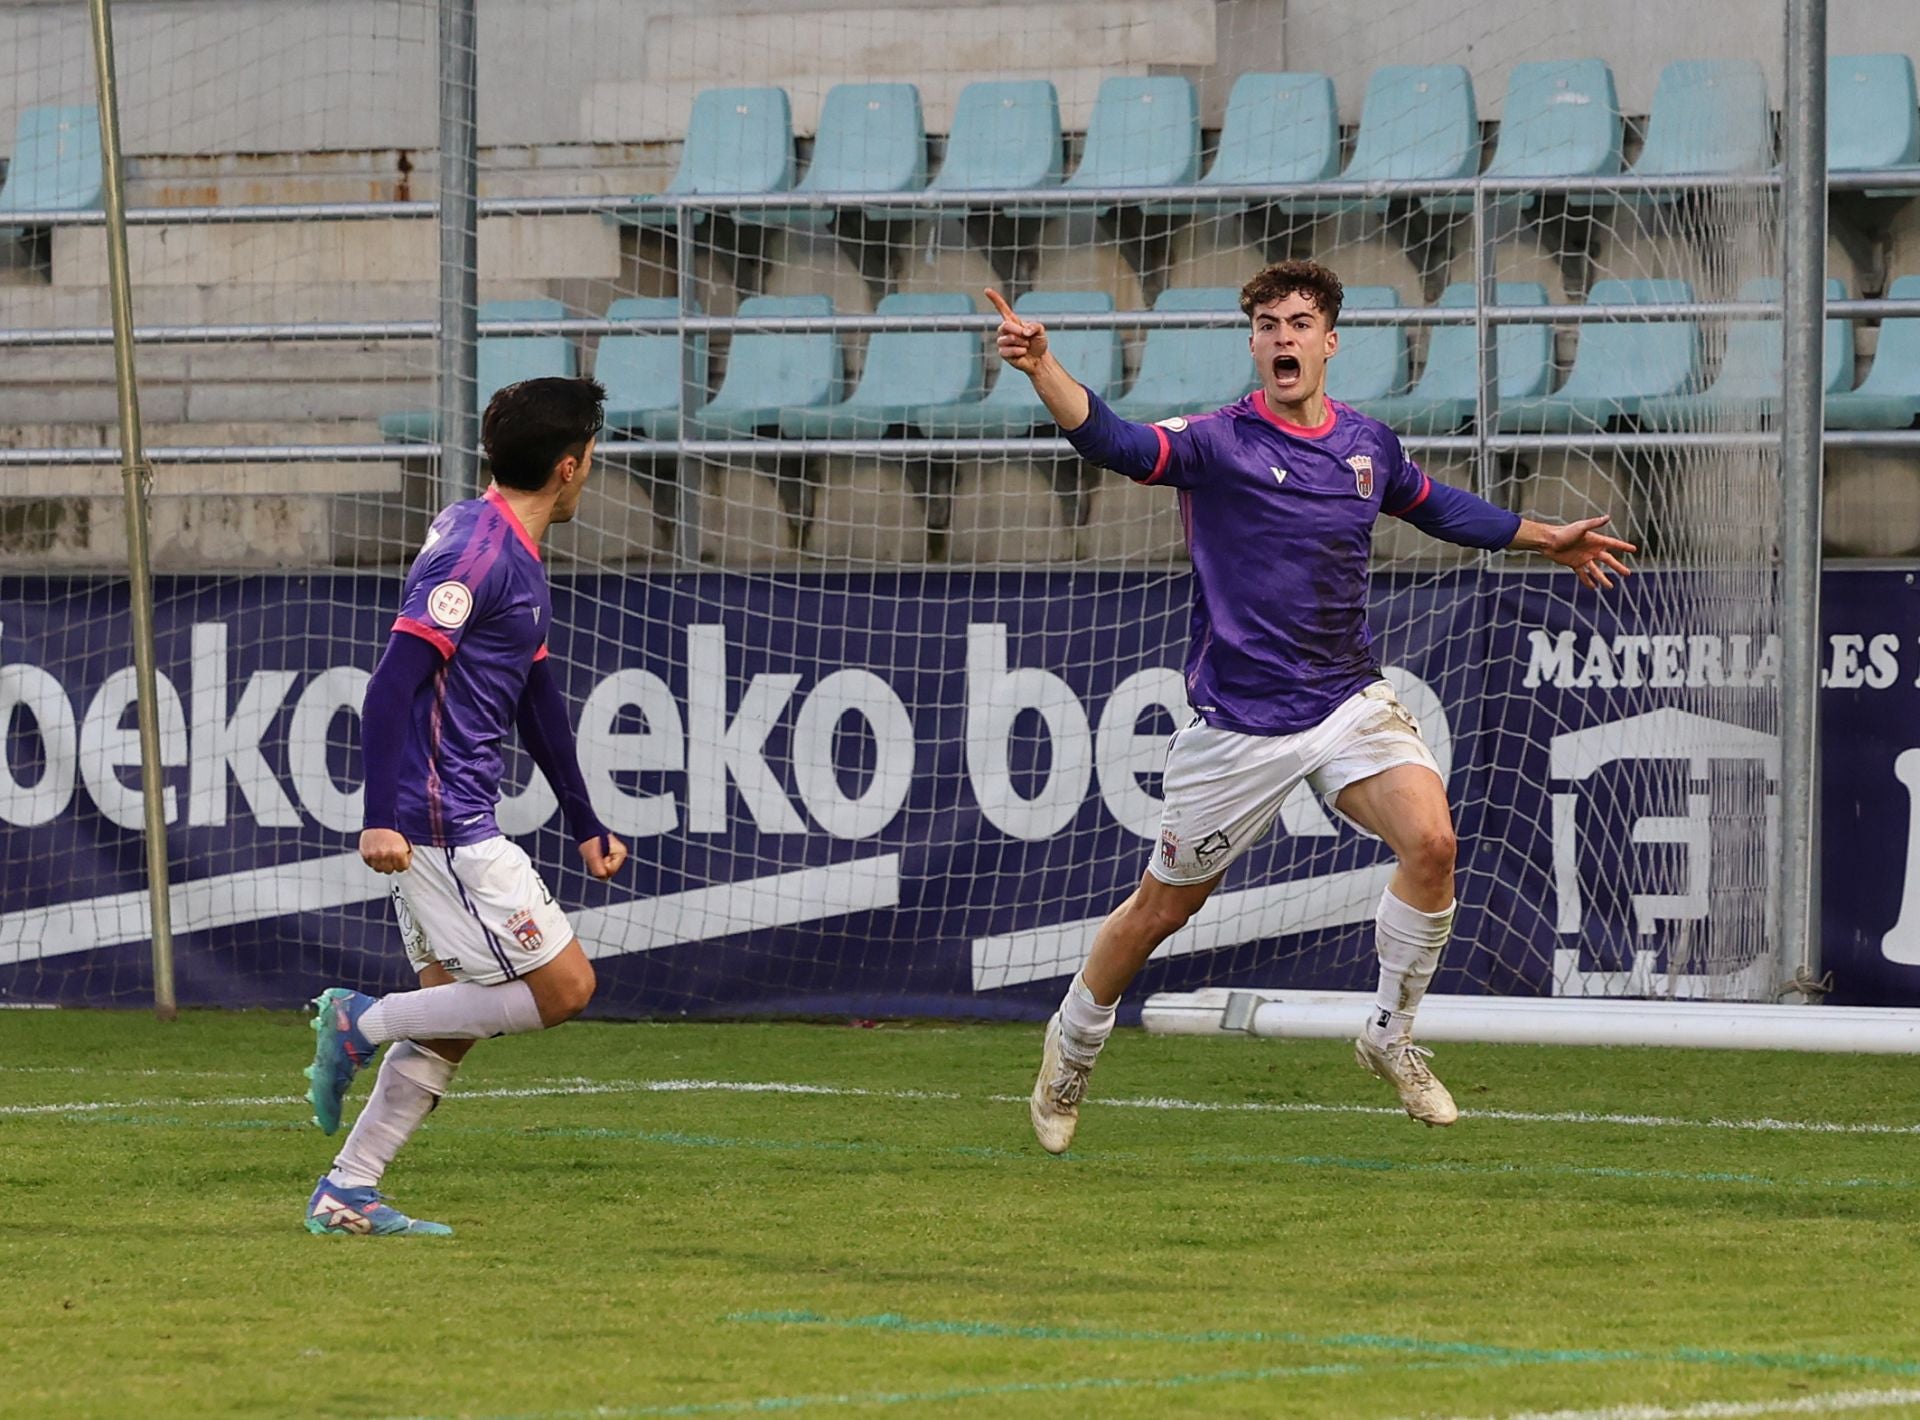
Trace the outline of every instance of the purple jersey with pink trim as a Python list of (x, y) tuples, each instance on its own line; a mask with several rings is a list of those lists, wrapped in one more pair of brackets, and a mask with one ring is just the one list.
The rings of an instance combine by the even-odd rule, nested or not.
[(485, 497), (453, 504), (437, 516), (406, 578), (401, 612), (392, 629), (421, 637), (437, 647), (446, 659), (412, 706), (397, 800), (398, 830), (413, 842), (462, 847), (498, 835), (494, 814), (503, 775), (502, 742), (515, 717), (531, 665), (546, 655), (545, 639), (551, 615), (550, 591), (538, 548), (498, 490), (490, 489)]
[(1218, 411), (1152, 425), (1162, 445), (1155, 469), (1136, 481), (1177, 488), (1195, 580), (1186, 680), (1191, 705), (1210, 725), (1264, 735), (1301, 732), (1321, 722), (1343, 701), (1380, 675), (1366, 618), (1373, 525), (1382, 512), (1403, 516), (1425, 501), (1432, 485), (1387, 425), (1330, 400), (1326, 423), (1309, 430), (1271, 414), (1260, 390)]

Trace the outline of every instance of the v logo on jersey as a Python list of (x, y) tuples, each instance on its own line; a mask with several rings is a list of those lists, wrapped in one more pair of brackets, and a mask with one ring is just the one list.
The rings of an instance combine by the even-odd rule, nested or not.
[(1289, 473), (1289, 471), (1277, 466), (1270, 466), (1270, 470), (1276, 478), (1276, 483), (1283, 486)]

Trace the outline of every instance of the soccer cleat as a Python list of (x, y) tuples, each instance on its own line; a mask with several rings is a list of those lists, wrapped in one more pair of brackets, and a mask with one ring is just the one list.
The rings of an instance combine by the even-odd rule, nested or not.
[(1355, 1040), (1355, 1057), (1361, 1067), (1394, 1086), (1407, 1113), (1414, 1119), (1431, 1126), (1448, 1126), (1457, 1120), (1459, 1111), (1446, 1087), (1434, 1076), (1426, 1063), (1432, 1052), (1414, 1044), (1410, 1036), (1401, 1035), (1382, 1048), (1364, 1033)]
[(1030, 1098), (1030, 1118), (1037, 1138), (1044, 1149), (1053, 1154), (1063, 1154), (1070, 1146), (1078, 1123), (1078, 1107), (1084, 1096), (1091, 1066), (1076, 1063), (1067, 1058), (1062, 1047), (1060, 1018), (1057, 1012), (1050, 1020), (1046, 1029), (1041, 1067)]
[(313, 1001), (314, 1015), (311, 1025), (317, 1036), (313, 1062), (304, 1072), (309, 1082), (308, 1097), (314, 1109), (313, 1122), (329, 1136), (339, 1129), (342, 1101), (356, 1074), (370, 1063), (378, 1047), (367, 1040), (357, 1025), (360, 1017), (374, 1002), (374, 998), (343, 988), (329, 988)]
[(369, 1187), (344, 1188), (323, 1175), (310, 1199), (304, 1219), (307, 1230), (315, 1235), (430, 1236), (449, 1236), (454, 1231), (445, 1224), (410, 1218), (386, 1203), (376, 1189)]

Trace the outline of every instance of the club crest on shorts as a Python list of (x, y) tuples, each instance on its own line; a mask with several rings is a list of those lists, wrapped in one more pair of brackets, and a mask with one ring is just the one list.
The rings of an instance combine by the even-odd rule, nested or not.
[(522, 950), (530, 953), (538, 951), (543, 943), (543, 935), (530, 909), (522, 909), (507, 919), (507, 926)]
[(1364, 499), (1370, 499), (1374, 491), (1374, 478), (1373, 461), (1369, 455), (1357, 455), (1349, 457), (1346, 461), (1354, 472), (1357, 495)]
[(1162, 829), (1160, 843), (1164, 863), (1170, 869), (1176, 866), (1179, 855), (1179, 841), (1177, 836), (1171, 829)]

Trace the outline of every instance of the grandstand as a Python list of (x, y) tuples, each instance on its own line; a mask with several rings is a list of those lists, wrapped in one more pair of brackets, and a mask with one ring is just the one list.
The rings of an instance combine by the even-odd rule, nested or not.
[[(1203, 331), (1129, 324), (1131, 312), (1231, 308), (1218, 297), (1268, 255), (1313, 250), (1403, 311), (1474, 304), (1467, 196), (1291, 195), (1301, 184), (1759, 174), (1773, 167), (1780, 82), (1761, 59), (1654, 59), (1571, 27), (1565, 52), (1543, 59), (1352, 68), (1314, 10), (1289, 18), (1282, 43), (1234, 8), (1115, 5), (1102, 51), (1084, 50), (1060, 5), (1032, 10), (1017, 81), (955, 67), (939, 30), (846, 46), (861, 11), (808, 7), (783, 57), (739, 15), (648, 12), (639, 76), (590, 78), (577, 113), (482, 108), (484, 197), (609, 199), (598, 211), (491, 216), (480, 225), (481, 318), (584, 322), (564, 335), (489, 336), (481, 346), (481, 386), (542, 371), (609, 369), (630, 389), (634, 360), (667, 362), (670, 331), (618, 331), (675, 295), (679, 263), (697, 273), (692, 308), (713, 317), (810, 313), (911, 322), (995, 281), (1032, 301), (1105, 298), (1121, 338), (1106, 393), (1131, 408), (1168, 407), (1164, 372)], [(1029, 471), (960, 458), (933, 481), (963, 496), (927, 498), (906, 457), (804, 453), (802, 440), (1034, 436), (1041, 422), (999, 404), (1022, 393), (948, 379), (892, 401), (892, 418), (854, 417), (886, 390), (857, 383), (871, 327), (703, 336), (689, 437), (764, 441), (783, 511), (729, 460), (711, 474), (726, 512), (699, 555), (719, 565), (820, 559), (1113, 561), (1161, 547), (1153, 519), (1115, 519), (1037, 448)], [(165, 62), (129, 87), (132, 207), (334, 204), (313, 220), (160, 222), (132, 229), (138, 320), (162, 327), (430, 321), (437, 297), (431, 223), (359, 220), (353, 201), (431, 199), (434, 162), (420, 112), (353, 113), (310, 89), (273, 114), (275, 147), (159, 105)], [(0, 437), (13, 450), (107, 447), (113, 403), (109, 351), (73, 334), (106, 326), (102, 229), (31, 216), (99, 206), (94, 112), (19, 83), (0, 124), (14, 133), (0, 215), (16, 221), (5, 267)], [(398, 445), (433, 435), (431, 342), (374, 338), (317, 342), (204, 339), (142, 350), (143, 414), (154, 446)], [(1511, 326), (1500, 336), (1498, 432), (1746, 427), (1768, 418), (1780, 360), (1762, 325), (1701, 340), (1699, 321)], [(161, 479), (157, 552), (162, 566), (380, 566), (407, 555), (396, 510), (424, 510), (427, 464), (396, 447), (388, 460), (198, 463)], [(1496, 196), (1500, 304), (1752, 299), (1768, 272), (1713, 260), (1686, 236), (1688, 221), (1719, 221), (1674, 188), (1632, 201), (1509, 190)], [(1847, 50), (1841, 13), (1829, 68), (1831, 170), (1914, 168), (1920, 161), (1910, 54)], [(5, 466), (6, 494), (33, 500), (6, 552), (23, 567), (111, 566), (120, 556), (111, 491), (95, 474), (51, 474), (21, 453)], [(1920, 372), (1898, 321), (1862, 306), (1830, 324), (1828, 428), (1907, 429), (1920, 402)], [(1383, 338), (1406, 346), (1406, 368), (1359, 402), (1419, 438), (1475, 434), (1472, 327), (1395, 326)], [(1904, 193), (1835, 192), (1830, 263), (1836, 297), (1879, 298), (1920, 277), (1920, 215)], [(1858, 517), (1871, 502), (1920, 513), (1920, 481), (1872, 450), (1836, 446), (1829, 464), (1828, 551), (1879, 556), (1920, 550), (1920, 518)], [(622, 434), (651, 445), (619, 529), (601, 529), (593, 556), (648, 562), (670, 545), (657, 468), (675, 453), (674, 392), (655, 379)], [(1541, 482), (1542, 513), (1594, 506), (1597, 492), (1626, 497), (1620, 520), (1658, 538), (1660, 470), (1630, 451), (1621, 465)], [(1075, 191), (1180, 186), (1281, 188), (1265, 202), (1197, 198), (1063, 205)], [(770, 361), (797, 377), (753, 418), (728, 367), (737, 341), (757, 381)], [(673, 212), (652, 195), (704, 197), (691, 262), (674, 254)], [(1022, 536), (1005, 536), (1005, 510), (965, 489), (1033, 485)], [(1667, 341), (1658, 389), (1619, 389), (1645, 341)], [(363, 40), (320, 35), (321, 68), (361, 63)], [(383, 48), (396, 71), (424, 46), (412, 15)], [(794, 517), (794, 488), (819, 484), (835, 516)], [(1237, 394), (1224, 375), (1191, 391), (1204, 404)], [(702, 78), (737, 41), (746, 69)], [(482, 43), (483, 86), (512, 32)], [(58, 26), (31, 39), (52, 55), (75, 38)], [(819, 195), (874, 194), (871, 206), (816, 205)], [(734, 205), (791, 191), (794, 207)]]

